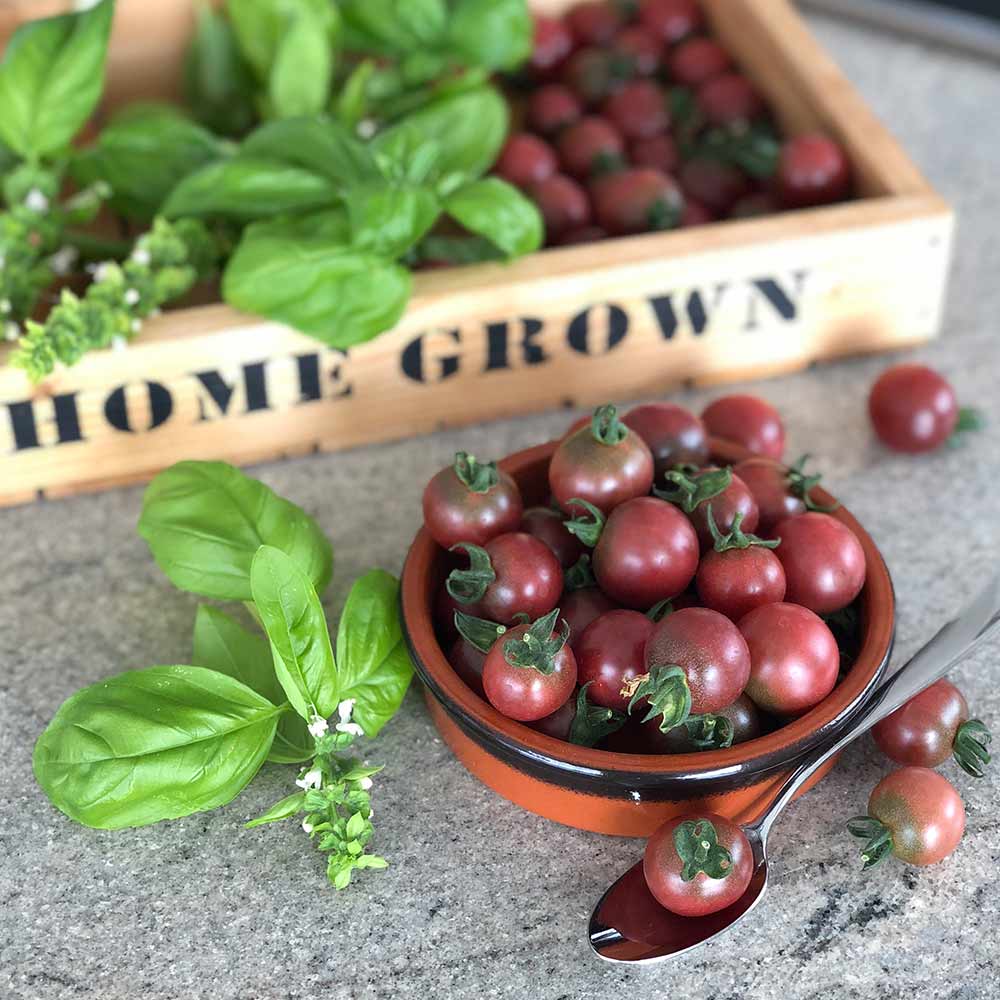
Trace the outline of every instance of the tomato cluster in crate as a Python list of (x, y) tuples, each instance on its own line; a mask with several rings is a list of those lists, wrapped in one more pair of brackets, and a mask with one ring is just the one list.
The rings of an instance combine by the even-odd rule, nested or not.
[[(572, 425), (553, 451), (548, 470), (550, 505), (525, 509), (517, 483), (500, 469), (461, 453), (428, 483), (423, 500), (425, 525), (436, 541), (452, 553), (453, 567), (436, 598), (435, 618), (441, 644), (458, 676), (503, 714), (562, 740), (624, 752), (680, 754), (741, 743), (806, 712), (830, 694), (857, 638), (856, 600), (866, 579), (865, 552), (852, 530), (817, 502), (812, 492), (820, 477), (781, 463), (785, 433), (778, 413), (757, 397), (737, 395), (716, 400), (699, 417), (679, 406), (662, 402), (638, 406), (621, 418), (611, 404)], [(709, 434), (736, 441), (755, 454), (730, 468), (710, 462)]]
[(812, 133), (781, 141), (764, 98), (713, 36), (696, 0), (594, 0), (576, 5), (561, 18), (536, 16), (534, 51), (526, 74), (511, 97), (523, 123), (509, 138), (494, 168), (498, 175), (523, 189), (540, 207), (549, 244), (575, 244), (615, 236), (703, 224), (718, 219), (747, 217), (844, 200), (852, 190), (849, 164), (843, 149), (827, 136)]

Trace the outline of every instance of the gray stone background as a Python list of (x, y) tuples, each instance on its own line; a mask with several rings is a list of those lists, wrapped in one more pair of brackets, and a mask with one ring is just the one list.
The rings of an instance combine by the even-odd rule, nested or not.
[[(968, 806), (968, 832), (953, 859), (929, 870), (889, 866), (863, 877), (841, 821), (863, 807), (869, 790), (887, 767), (866, 740), (852, 748), (831, 778), (789, 810), (773, 835), (773, 890), (752, 919), (718, 947), (675, 966), (636, 972), (607, 968), (592, 959), (585, 939), (586, 917), (603, 888), (637, 857), (642, 844), (565, 829), (512, 807), (467, 774), (438, 739), (415, 690), (370, 754), (388, 764), (375, 789), (378, 848), (392, 863), (341, 895), (326, 886), (319, 858), (294, 824), (244, 832), (241, 822), (287, 792), (291, 771), (270, 764), (240, 800), (210, 813), (135, 831), (102, 833), (75, 826), (51, 808), (33, 783), (29, 759), (34, 740), (67, 694), (120, 669), (187, 660), (196, 601), (169, 588), (134, 531), (142, 495), (139, 488), (0, 512), (0, 997), (52, 1000), (68, 997), (249, 1000), (500, 997), (563, 1000), (604, 996), (872, 1000), (889, 997), (991, 999), (998, 993), (998, 769), (977, 784), (949, 766)], [(972, 446), (917, 460), (887, 454), (872, 441), (864, 406), (867, 387), (888, 359), (849, 361), (759, 385), (788, 418), (791, 455), (808, 449), (821, 458), (830, 486), (872, 530), (893, 572), (899, 599), (898, 664), (936, 629), (996, 566), (1000, 543), (1000, 406), (997, 395), (1000, 356), (998, 67), (813, 16), (819, 36), (960, 214), (958, 250), (943, 339), (916, 354), (950, 375), (965, 400), (984, 406), (993, 424)], [(461, 446), (480, 454), (504, 454), (560, 432), (567, 415), (553, 413), (381, 447), (263, 466), (255, 474), (311, 511), (333, 538), (339, 564), (328, 607), (336, 615), (351, 579), (373, 563), (397, 572), (418, 519), (423, 482)], [(956, 675), (978, 714), (1000, 726), (997, 640), (964, 663)], [(710, 395), (700, 391), (673, 397), (698, 408)]]

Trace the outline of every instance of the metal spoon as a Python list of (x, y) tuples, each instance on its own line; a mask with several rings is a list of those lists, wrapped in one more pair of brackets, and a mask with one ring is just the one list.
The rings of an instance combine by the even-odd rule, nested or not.
[(741, 826), (751, 845), (755, 871), (744, 895), (726, 909), (699, 919), (676, 916), (659, 905), (646, 886), (641, 860), (617, 880), (601, 898), (590, 917), (589, 936), (591, 947), (605, 961), (621, 964), (652, 964), (676, 957), (708, 943), (741, 921), (762, 899), (768, 882), (767, 837), (775, 820), (805, 782), (825, 762), (897, 708), (945, 674), (1000, 623), (1000, 577), (995, 578), (953, 621), (945, 625), (897, 672), (878, 688), (837, 740), (816, 749), (803, 760), (783, 784), (777, 796), (755, 822)]

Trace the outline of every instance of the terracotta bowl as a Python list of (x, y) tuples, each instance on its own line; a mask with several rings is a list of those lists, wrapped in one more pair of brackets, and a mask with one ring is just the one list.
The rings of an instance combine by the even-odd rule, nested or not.
[[(753, 817), (771, 798), (804, 752), (834, 735), (866, 700), (886, 668), (894, 636), (894, 594), (887, 567), (869, 535), (844, 507), (833, 515), (853, 529), (867, 554), (867, 581), (860, 597), (862, 641), (856, 662), (829, 696), (809, 712), (771, 733), (725, 750), (669, 755), (635, 755), (579, 747), (550, 737), (503, 716), (468, 687), (451, 668), (435, 636), (432, 605), (446, 574), (446, 554), (422, 528), (412, 545), (403, 571), (401, 594), (404, 632), (435, 726), (465, 767), (495, 791), (532, 812), (580, 829), (626, 836), (647, 836), (670, 817), (694, 809), (709, 810), (743, 822)], [(518, 481), (527, 506), (544, 503), (548, 497), (547, 468), (555, 441), (512, 455), (499, 464)], [(735, 463), (748, 455), (741, 447), (715, 439), (711, 446), (715, 462)], [(825, 505), (834, 499), (818, 488), (813, 495)], [(821, 780), (833, 762), (812, 781)]]

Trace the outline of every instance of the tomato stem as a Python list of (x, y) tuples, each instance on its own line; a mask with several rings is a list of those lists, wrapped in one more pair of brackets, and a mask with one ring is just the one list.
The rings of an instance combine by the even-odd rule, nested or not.
[(587, 546), (591, 548), (595, 547), (604, 528), (605, 518), (603, 514), (595, 505), (581, 498), (574, 498), (569, 501), (569, 506), (578, 506), (583, 508), (586, 513), (577, 516), (565, 522), (565, 528)]
[(878, 819), (865, 815), (853, 817), (847, 824), (848, 833), (866, 841), (861, 854), (863, 862), (863, 870), (868, 870), (880, 864), (893, 853), (893, 844), (892, 831)]
[(654, 622), (658, 622), (673, 612), (673, 606), (670, 599), (660, 601), (655, 604), (645, 613), (647, 618)]
[(456, 610), (454, 617), (455, 628), (463, 638), (481, 652), (488, 653), (498, 638), (508, 630), (505, 625), (472, 616)]
[(556, 635), (553, 631), (559, 619), (560, 608), (555, 608), (548, 614), (536, 620), (520, 638), (507, 639), (503, 646), (503, 654), (506, 661), (512, 666), (535, 670), (546, 676), (552, 674), (555, 668), (555, 658), (564, 647), (569, 635), (569, 624), (562, 620), (560, 633)]
[(780, 539), (766, 540), (750, 533), (744, 533), (741, 528), (744, 515), (742, 511), (734, 514), (731, 530), (725, 536), (720, 532), (714, 517), (712, 503), (709, 502), (706, 509), (707, 523), (713, 539), (714, 550), (719, 553), (731, 550), (743, 550), (753, 546), (774, 549), (780, 545)]
[(962, 407), (959, 411), (955, 428), (948, 440), (949, 445), (958, 445), (962, 443), (965, 434), (982, 430), (986, 425), (986, 419), (982, 411), (976, 408)]
[(692, 881), (700, 872), (714, 879), (726, 878), (732, 869), (732, 858), (730, 852), (722, 845), (718, 843), (718, 835), (713, 824), (708, 819), (694, 819), (682, 822), (675, 828), (673, 836), (676, 851), (683, 864), (681, 872), (681, 879), (686, 882)]
[(731, 720), (724, 716), (707, 714), (688, 717), (684, 724), (687, 729), (691, 743), (700, 750), (725, 749), (732, 746), (735, 734)]
[(454, 569), (446, 579), (446, 590), (459, 603), (473, 603), (482, 599), (488, 587), (496, 578), (489, 556), (485, 549), (470, 543), (458, 543), (451, 547), (450, 551), (465, 550), (469, 557), (470, 565), (467, 569)]
[(646, 722), (659, 715), (663, 716), (658, 726), (662, 732), (668, 732), (688, 719), (691, 708), (691, 694), (686, 675), (679, 665), (654, 666), (648, 673), (632, 678), (623, 685), (620, 692), (623, 697), (629, 697), (628, 711), (630, 715), (635, 705), (645, 699), (650, 709), (641, 721)]
[(821, 482), (822, 474), (805, 475), (805, 466), (812, 456), (807, 453), (802, 455), (796, 463), (789, 468), (786, 480), (789, 492), (803, 501), (808, 511), (831, 513), (839, 508), (839, 503), (835, 502), (830, 505), (817, 504), (811, 497), (811, 490)]
[(980, 719), (969, 719), (958, 728), (953, 744), (953, 755), (959, 766), (967, 773), (974, 777), (982, 777), (985, 773), (985, 768), (992, 760), (987, 748), (993, 737), (986, 725)]
[(733, 472), (730, 467), (708, 470), (694, 479), (689, 466), (676, 466), (664, 475), (668, 485), (662, 490), (654, 488), (653, 492), (656, 496), (680, 507), (685, 513), (690, 514), (702, 503), (715, 497), (722, 493), (731, 485)]
[(583, 553), (574, 565), (564, 572), (564, 588), (569, 591), (584, 589), (598, 586), (592, 569), (590, 554)]
[(587, 689), (592, 682), (588, 682), (579, 689), (576, 704), (576, 712), (569, 731), (569, 742), (580, 746), (593, 747), (604, 737), (621, 729), (626, 720), (626, 715), (609, 708), (592, 704), (587, 698)]
[(456, 452), (453, 468), (456, 475), (463, 484), (473, 493), (484, 494), (499, 483), (499, 473), (495, 462), (481, 463), (473, 456), (463, 451)]
[(602, 444), (614, 446), (625, 440), (629, 433), (628, 427), (619, 420), (617, 408), (614, 404), (609, 403), (595, 409), (591, 422), (591, 432), (595, 440)]

